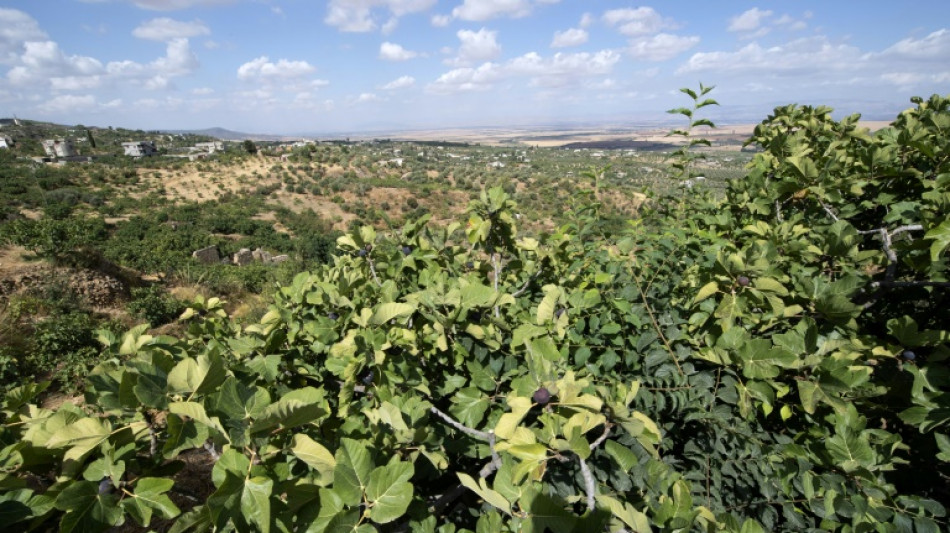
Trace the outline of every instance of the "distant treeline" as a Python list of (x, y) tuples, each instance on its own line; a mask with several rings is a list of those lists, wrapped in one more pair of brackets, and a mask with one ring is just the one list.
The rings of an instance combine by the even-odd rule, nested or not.
[(606, 140), (604, 141), (576, 142), (563, 145), (560, 148), (567, 149), (631, 149), (647, 151), (653, 151), (674, 150), (679, 146), (673, 144), (660, 142), (648, 141), (626, 140)]

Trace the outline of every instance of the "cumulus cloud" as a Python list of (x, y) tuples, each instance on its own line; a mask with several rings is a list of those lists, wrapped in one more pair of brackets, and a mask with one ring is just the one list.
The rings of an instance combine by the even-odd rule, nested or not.
[(94, 110), (97, 106), (94, 95), (60, 95), (46, 100), (36, 108), (42, 113), (51, 114), (70, 112), (80, 112)]
[(593, 24), (594, 18), (590, 13), (584, 13), (580, 19), (579, 26), (584, 29), (589, 28)]
[(466, 66), (477, 62), (486, 61), (496, 58), (501, 54), (502, 49), (496, 40), (498, 32), (481, 28), (479, 31), (461, 30), (457, 32), (457, 36), (460, 41), (460, 44), (456, 58), (446, 61), (446, 63), (458, 66)]
[(639, 38), (631, 41), (629, 49), (630, 55), (638, 59), (650, 61), (664, 61), (675, 57), (697, 45), (701, 39), (697, 36), (682, 36), (664, 33), (660, 33), (651, 37)]
[(610, 10), (604, 13), (603, 19), (606, 24), (612, 27), (616, 27), (620, 33), (632, 37), (654, 34), (666, 29), (675, 29), (679, 27), (672, 19), (663, 17), (651, 7), (640, 7), (638, 8), (627, 8)]
[[(131, 4), (143, 9), (157, 11), (173, 11), (187, 9), (195, 7), (208, 7), (228, 5), (236, 2), (238, 0), (113, 0), (120, 3), (126, 3)], [(80, 0), (87, 3), (101, 3), (110, 0)]]
[(603, 50), (596, 53), (575, 53), (571, 54), (559, 53), (546, 58), (532, 51), (501, 64), (487, 62), (476, 68), (470, 67), (457, 68), (442, 75), (435, 81), (427, 86), (426, 91), (437, 94), (446, 94), (471, 91), (482, 91), (490, 89), (497, 81), (527, 78), (531, 86), (561, 87), (579, 84), (592, 77), (610, 74), (620, 59), (620, 54), (611, 50)]
[(373, 31), (380, 27), (379, 21), (380, 11), (389, 13), (384, 29), (393, 30), (399, 18), (408, 14), (423, 12), (433, 7), (438, 0), (330, 0), (327, 7), (327, 13), (324, 19), (325, 23), (345, 32), (368, 32)]
[(382, 90), (391, 91), (410, 87), (414, 85), (416, 80), (412, 76), (404, 75), (386, 84), (381, 87)]
[(451, 22), (453, 18), (449, 15), (437, 15), (432, 16), (430, 20), (432, 25), (436, 27), (447, 27)]
[(530, 0), (464, 0), (463, 4), (453, 9), (453, 16), (458, 19), (470, 21), (483, 21), (503, 16), (518, 18), (528, 15), (531, 11), (532, 6)]
[(237, 74), (238, 78), (243, 80), (262, 79), (276, 79), (299, 78), (315, 72), (316, 68), (305, 61), (297, 61), (281, 59), (276, 62), (271, 62), (267, 56), (262, 56), (243, 64), (238, 69)]
[(55, 41), (31, 41), (23, 44), (23, 53), (18, 59), (19, 64), (8, 71), (7, 78), (13, 86), (36, 86), (48, 80), (51, 86), (61, 90), (69, 90), (73, 88), (89, 88), (97, 86), (99, 82), (98, 76), (104, 73), (104, 68), (101, 62), (91, 57), (64, 54)]
[(405, 61), (417, 57), (418, 53), (404, 48), (398, 44), (387, 42), (381, 43), (379, 54), (380, 59), (391, 61)]
[(201, 35), (210, 35), (210, 30), (203, 22), (196, 20), (190, 22), (180, 21), (165, 17), (153, 19), (142, 24), (133, 30), (132, 34), (138, 38), (163, 42), (166, 42), (174, 39), (195, 37)]
[(364, 92), (355, 97), (351, 97), (349, 100), (350, 105), (356, 105), (380, 101), (381, 99), (380, 97), (373, 93)]
[(493, 63), (487, 62), (476, 68), (466, 67), (455, 69), (443, 74), (434, 82), (427, 86), (427, 91), (437, 94), (447, 94), (459, 92), (482, 91), (490, 89), (493, 83), (501, 77), (499, 66)]
[(774, 13), (770, 10), (761, 10), (757, 8), (752, 8), (730, 19), (730, 24), (727, 31), (736, 32), (751, 32), (759, 29), (762, 25), (764, 20)]
[(860, 49), (849, 45), (832, 43), (825, 36), (816, 36), (793, 40), (782, 45), (765, 48), (753, 42), (733, 52), (718, 51), (697, 53), (690, 57), (688, 61), (678, 69), (676, 73), (717, 72), (743, 74), (766, 74), (772, 76), (786, 76), (790, 75), (823, 77), (829, 72), (843, 73), (857, 71), (864, 62)]
[(555, 32), (551, 45), (552, 48), (557, 48), (577, 46), (588, 41), (588, 32), (582, 29), (575, 28), (571, 28), (562, 32), (560, 31)]
[(30, 41), (41, 41), (46, 39), (47, 35), (40, 27), (37, 21), (27, 14), (16, 9), (0, 8), (0, 64), (11, 64), (16, 62), (22, 50), (24, 43)]
[(922, 39), (906, 38), (889, 47), (877, 56), (886, 58), (891, 57), (898, 57), (909, 60), (946, 60), (950, 55), (950, 30), (942, 29), (931, 33)]

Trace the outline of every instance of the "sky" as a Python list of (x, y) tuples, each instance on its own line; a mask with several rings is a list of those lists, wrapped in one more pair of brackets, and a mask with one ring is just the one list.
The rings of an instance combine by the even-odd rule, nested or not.
[(833, 106), (838, 115), (860, 112), (868, 119), (892, 119), (915, 95), (950, 94), (950, 1), (671, 1), (646, 4), (609, 0), (0, 0), (0, 116), (78, 124), (152, 130), (221, 127), (249, 133), (331, 133), (589, 124), (635, 126), (670, 117), (663, 111), (689, 103), (678, 88), (716, 85), (711, 95), (722, 104), (709, 115), (724, 123), (759, 122), (777, 106), (792, 103)]

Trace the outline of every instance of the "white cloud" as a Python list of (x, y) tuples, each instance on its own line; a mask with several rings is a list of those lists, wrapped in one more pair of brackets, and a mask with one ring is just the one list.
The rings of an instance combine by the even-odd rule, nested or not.
[(926, 78), (923, 74), (910, 72), (896, 72), (892, 73), (884, 73), (879, 77), (884, 81), (902, 87), (908, 87), (925, 80)]
[(551, 45), (554, 48), (577, 46), (588, 41), (588, 32), (582, 29), (575, 28), (571, 28), (562, 32), (559, 31), (555, 32)]
[(589, 13), (584, 13), (580, 19), (579, 26), (584, 29), (588, 28), (592, 25), (594, 20), (593, 16)]
[(377, 10), (389, 11), (388, 20), (383, 28), (394, 29), (399, 17), (409, 14), (427, 11), (436, 4), (437, 0), (330, 0), (327, 7), (327, 13), (324, 19), (325, 23), (345, 32), (367, 32), (376, 30), (379, 26)]
[(37, 108), (41, 113), (50, 114), (90, 111), (97, 107), (95, 97), (91, 95), (59, 95), (44, 101)]
[(294, 61), (285, 59), (281, 59), (276, 62), (271, 62), (267, 56), (262, 56), (249, 62), (245, 63), (238, 68), (237, 75), (241, 80), (282, 78), (282, 79), (293, 78), (299, 78), (312, 73), (317, 69), (305, 61)]
[[(129, 3), (143, 9), (158, 11), (171, 11), (187, 9), (194, 7), (209, 7), (232, 4), (238, 0), (114, 0), (121, 3)], [(98, 3), (109, 0), (80, 0), (87, 3)]]
[(405, 61), (417, 57), (418, 53), (413, 51), (407, 50), (398, 44), (387, 42), (383, 42), (380, 47), (379, 56), (380, 59), (391, 61)]
[(770, 10), (761, 10), (757, 8), (752, 8), (730, 19), (730, 24), (727, 31), (743, 33), (754, 32), (760, 29), (764, 20), (774, 13)]
[(627, 8), (610, 10), (604, 13), (603, 18), (604, 22), (610, 26), (617, 27), (620, 33), (632, 37), (654, 34), (666, 29), (675, 29), (679, 27), (672, 19), (663, 17), (651, 7), (640, 7), (638, 8)]
[(501, 46), (496, 41), (498, 31), (491, 31), (481, 27), (480, 31), (461, 30), (456, 33), (460, 41), (460, 45), (457, 57), (446, 62), (458, 66), (465, 66), (477, 62), (485, 61), (493, 59), (500, 55), (502, 50)]
[(381, 89), (389, 91), (401, 89), (410, 87), (414, 85), (416, 80), (412, 76), (404, 75), (382, 86)]
[(830, 72), (837, 74), (853, 72), (861, 67), (864, 62), (860, 50), (855, 47), (843, 44), (833, 44), (825, 36), (816, 36), (797, 39), (782, 45), (765, 48), (753, 42), (734, 52), (717, 51), (713, 52), (699, 52), (690, 57), (688, 61), (678, 69), (677, 73), (715, 72), (777, 76), (795, 75), (800, 76), (824, 77)]
[(399, 19), (396, 17), (391, 17), (386, 23), (381, 26), (381, 31), (384, 35), (388, 35), (392, 33), (398, 27)]
[(19, 65), (10, 69), (7, 75), (8, 80), (14, 85), (26, 86), (40, 84), (47, 80), (61, 90), (71, 87), (91, 86), (93, 81), (83, 81), (82, 78), (98, 76), (103, 73), (103, 64), (96, 59), (89, 57), (76, 55), (68, 56), (62, 52), (57, 43), (53, 41), (31, 41), (23, 44), (24, 51), (19, 60)]
[(101, 76), (97, 75), (89, 76), (75, 76), (53, 77), (49, 79), (51, 89), (55, 91), (71, 91), (88, 90), (96, 88), (101, 85)]
[(470, 21), (483, 21), (503, 16), (518, 18), (528, 15), (531, 11), (532, 6), (529, 0), (464, 0), (463, 4), (453, 9), (453, 16), (458, 19)]
[(432, 25), (436, 27), (447, 27), (451, 22), (453, 18), (449, 15), (433, 15), (430, 20)]
[(950, 57), (950, 31), (942, 29), (932, 33), (921, 39), (907, 38), (898, 42), (884, 50), (879, 56), (883, 57), (899, 57), (910, 60), (945, 60)]
[(198, 96), (204, 96), (212, 94), (216, 91), (209, 87), (202, 87), (200, 88), (196, 88), (191, 90), (191, 94)]
[(488, 62), (476, 68), (467, 67), (455, 69), (442, 75), (434, 82), (427, 86), (427, 91), (438, 94), (446, 94), (458, 92), (481, 91), (490, 89), (493, 83), (499, 79), (501, 74), (498, 65)]
[(436, 94), (448, 94), (457, 92), (482, 91), (492, 88), (493, 84), (500, 81), (527, 77), (531, 86), (558, 87), (577, 85), (587, 78), (610, 74), (613, 68), (620, 60), (620, 54), (611, 50), (603, 50), (596, 53), (575, 53), (571, 54), (559, 53), (546, 58), (534, 52), (528, 53), (510, 60), (503, 64), (487, 62), (477, 68), (467, 67), (455, 69), (444, 74), (427, 86), (427, 91)]
[(699, 36), (682, 36), (664, 33), (660, 33), (651, 37), (632, 39), (628, 50), (630, 55), (638, 59), (650, 61), (664, 61), (672, 58), (696, 46), (700, 41)]
[(173, 76), (178, 76), (187, 74), (192, 72), (198, 68), (199, 64), (197, 57), (190, 49), (189, 40), (182, 38), (177, 38), (168, 42), (166, 52), (166, 57), (158, 59), (151, 63), (150, 67), (160, 73)]
[(380, 101), (382, 99), (374, 93), (362, 93), (355, 97), (350, 99), (350, 104), (355, 105)]
[(24, 43), (28, 41), (39, 41), (47, 39), (47, 35), (39, 26), (38, 22), (29, 15), (21, 11), (14, 9), (0, 8), (0, 64), (10, 64), (15, 63), (21, 52)]
[(198, 19), (190, 22), (180, 21), (165, 17), (161, 17), (146, 22), (134, 29), (132, 33), (135, 37), (143, 39), (165, 42), (178, 38), (189, 38), (201, 35), (208, 35), (211, 33), (208, 27)]
[(620, 59), (620, 54), (611, 50), (603, 50), (594, 54), (586, 53), (578, 53), (570, 54), (558, 53), (550, 58), (546, 59), (533, 52), (513, 59), (505, 65), (504, 72), (510, 75), (517, 75), (530, 76), (532, 86), (565, 86), (577, 84), (582, 78), (609, 74)]

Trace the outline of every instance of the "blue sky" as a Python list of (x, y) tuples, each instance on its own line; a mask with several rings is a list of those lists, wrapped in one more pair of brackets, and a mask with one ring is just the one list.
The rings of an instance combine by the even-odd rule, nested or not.
[(632, 125), (663, 118), (663, 110), (686, 103), (676, 89), (701, 83), (718, 86), (713, 94), (723, 106), (714, 113), (719, 121), (758, 122), (776, 106), (794, 102), (831, 105), (842, 113), (861, 112), (868, 118), (889, 118), (909, 105), (911, 95), (950, 94), (950, 1), (909, 1), (657, 2), (646, 4), (607, 0), (5, 0), (0, 3), (0, 115), (68, 123), (150, 129), (187, 129), (217, 126), (254, 133), (349, 132), (579, 123)]

